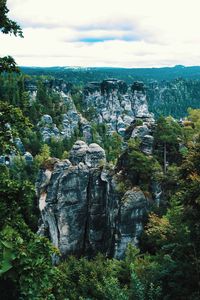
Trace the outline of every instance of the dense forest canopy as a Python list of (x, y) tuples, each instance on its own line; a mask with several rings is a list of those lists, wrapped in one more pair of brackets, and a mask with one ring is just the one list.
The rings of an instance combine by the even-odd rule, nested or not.
[(84, 84), (90, 81), (100, 81), (104, 79), (111, 78), (115, 78), (123, 80), (130, 84), (134, 80), (141, 80), (145, 82), (157, 80), (158, 81), (170, 81), (178, 78), (189, 79), (200, 79), (200, 67), (198, 66), (184, 67), (186, 66), (176, 66), (174, 67), (150, 68), (127, 68), (95, 67), (31, 67), (20, 67), (21, 71), (29, 75), (38, 75), (36, 76), (45, 75), (50, 75), (63, 78), (74, 83), (80, 84), (80, 83)]

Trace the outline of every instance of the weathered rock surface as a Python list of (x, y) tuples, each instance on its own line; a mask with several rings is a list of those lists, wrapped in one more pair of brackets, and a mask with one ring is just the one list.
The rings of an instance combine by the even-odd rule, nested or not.
[(109, 129), (110, 133), (117, 132), (123, 136), (127, 127), (137, 118), (143, 119), (147, 122), (153, 121), (153, 116), (149, 113), (148, 108), (144, 84), (141, 82), (134, 82), (130, 88), (124, 81), (114, 79), (104, 80), (104, 81), (100, 83), (94, 82), (90, 83), (85, 87), (83, 100), (85, 113), (89, 113), (92, 106), (93, 110), (97, 123), (106, 123)]
[[(141, 82), (135, 82), (129, 87), (124, 81), (115, 79), (108, 79), (101, 82), (92, 82), (87, 84), (84, 89), (82, 97), (82, 108), (85, 115), (89, 118), (90, 122), (83, 117), (80, 112), (78, 112), (71, 96), (70, 85), (62, 80), (46, 81), (45, 83), (47, 87), (52, 89), (52, 91), (58, 93), (61, 102), (66, 108), (67, 112), (62, 115), (63, 121), (58, 127), (63, 129), (58, 130), (51, 117), (52, 116), (44, 115), (38, 125), (44, 141), (48, 141), (52, 136), (57, 138), (72, 137), (76, 130), (81, 130), (83, 137), (87, 143), (92, 143), (92, 138), (91, 121), (100, 124), (105, 123), (107, 126), (109, 135), (116, 132), (122, 136), (124, 136), (126, 128), (137, 118), (139, 118), (148, 123), (153, 121), (153, 115), (149, 113), (148, 109), (147, 100), (144, 84)], [(35, 82), (26, 83), (26, 87), (30, 94), (31, 101), (35, 101), (37, 93), (37, 87)]]
[(91, 256), (101, 252), (107, 255), (123, 258), (128, 242), (137, 245), (142, 229), (142, 221), (146, 211), (147, 203), (145, 196), (138, 188), (127, 192), (121, 200), (116, 187), (116, 180), (113, 171), (109, 170), (105, 165), (106, 161), (105, 152), (99, 145), (93, 143), (88, 146), (84, 141), (77, 141), (72, 148), (70, 155), (70, 160), (61, 161), (55, 160), (46, 164), (46, 169), (40, 171), (36, 187), (39, 200), (39, 206), (41, 213), (42, 222), (38, 233), (49, 236), (54, 245), (60, 249), (62, 256), (71, 254)]
[(39, 129), (42, 136), (43, 141), (46, 142), (48, 142), (53, 136), (55, 139), (59, 139), (60, 135), (59, 129), (57, 128), (56, 124), (54, 124), (51, 116), (46, 114), (47, 115), (43, 115), (40, 122), (37, 125)]
[(88, 150), (88, 145), (83, 141), (76, 141), (76, 142), (72, 148), (70, 152), (70, 161), (75, 165), (81, 162), (84, 163), (85, 163), (86, 159), (86, 154)]
[[(123, 258), (129, 242), (137, 246), (143, 227), (143, 222), (147, 209), (147, 200), (143, 192), (137, 187), (127, 191), (123, 197), (117, 190), (117, 175), (106, 167), (106, 158), (105, 151), (97, 143), (92, 143), (92, 130), (90, 122), (78, 113), (68, 90), (63, 89), (62, 85), (56, 90), (68, 107), (67, 113), (63, 114), (62, 132), (56, 131), (50, 116), (43, 116), (42, 122), (46, 124), (42, 128), (43, 139), (46, 140), (53, 135), (58, 138), (71, 137), (78, 127), (81, 131), (85, 141), (77, 140), (70, 152), (69, 160), (61, 161), (55, 161), (44, 169), (40, 174), (37, 184), (37, 190), (42, 221), (39, 233), (48, 236), (56, 247), (58, 247), (63, 257), (70, 254), (93, 256), (100, 252), (112, 257)], [(141, 142), (141, 151), (148, 155), (152, 155), (153, 147), (153, 138), (152, 134), (154, 123), (153, 115), (149, 114), (144, 84), (136, 81), (131, 87), (121, 80), (109, 79), (100, 83), (94, 82), (88, 84), (84, 90), (82, 102), (85, 115), (89, 115), (97, 124), (105, 123), (109, 134), (116, 132), (123, 136), (128, 134), (128, 138), (139, 138)], [(157, 187), (154, 195), (159, 197)]]
[(143, 229), (143, 223), (144, 217), (147, 211), (147, 200), (143, 192), (137, 187), (136, 187), (131, 190), (127, 191), (121, 201), (119, 212), (118, 235), (116, 241), (115, 257), (119, 258), (123, 258), (125, 253), (124, 249), (126, 249), (129, 243), (137, 246)]

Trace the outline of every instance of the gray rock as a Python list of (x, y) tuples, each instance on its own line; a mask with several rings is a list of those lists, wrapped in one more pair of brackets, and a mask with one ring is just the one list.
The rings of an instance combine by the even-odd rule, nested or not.
[(127, 191), (121, 201), (121, 203), (119, 215), (118, 234), (116, 242), (115, 253), (115, 257), (119, 259), (123, 258), (125, 254), (125, 251), (129, 243), (134, 244), (132, 245), (138, 246), (139, 238), (141, 235), (143, 228), (143, 220), (146, 213), (147, 207), (147, 201), (145, 196), (143, 192), (138, 188), (136, 187), (131, 190)]
[(153, 151), (153, 146), (154, 140), (153, 136), (149, 135), (145, 135), (142, 139), (142, 143), (141, 148), (142, 152), (148, 155), (152, 155)]
[(157, 181), (153, 180), (151, 185), (153, 198), (154, 198), (154, 201), (157, 206), (158, 207), (159, 207), (162, 200), (162, 195), (163, 193), (161, 184)]
[(23, 144), (20, 138), (15, 138), (14, 142), (16, 146), (20, 153), (21, 154), (23, 155), (25, 153), (25, 149)]
[(27, 164), (31, 164), (33, 161), (33, 157), (31, 153), (27, 151), (26, 151), (23, 156), (25, 159)]
[[(141, 118), (148, 121), (153, 119), (153, 115), (148, 112), (147, 98), (144, 84), (141, 82), (134, 82), (132, 86), (128, 87), (124, 81), (112, 78), (104, 80), (101, 82), (91, 82), (86, 85), (83, 92), (82, 106), (84, 114), (88, 115), (94, 121), (100, 124), (104, 123), (109, 126), (108, 134), (116, 132), (123, 136), (126, 129), (135, 118)], [(81, 129), (85, 141), (89, 143), (92, 142), (92, 137), (91, 124), (78, 113), (70, 92), (71, 86), (62, 80), (48, 80), (43, 83), (49, 88), (50, 88), (59, 95), (62, 106), (66, 106), (67, 112), (63, 116), (62, 124), (59, 124), (59, 128), (62, 127), (61, 132), (58, 129), (53, 123), (51, 116), (45, 114), (42, 118), (41, 124), (39, 124), (40, 129), (43, 139), (43, 141), (48, 142), (52, 136), (58, 139), (62, 139), (65, 137), (70, 138), (74, 135), (75, 131)], [(30, 88), (30, 93), (37, 92), (36, 90), (31, 88), (31, 84), (27, 83)]]
[(98, 167), (104, 165), (105, 165), (106, 161), (106, 157), (104, 149), (99, 146), (98, 144), (94, 143), (93, 143), (89, 145), (86, 156), (86, 162), (87, 166), (92, 167)]
[(49, 142), (49, 140), (53, 137), (58, 140), (60, 137), (60, 132), (56, 125), (54, 124), (53, 123), (52, 117), (49, 115), (43, 115), (40, 122), (37, 125), (39, 129), (42, 136), (43, 141), (45, 142)]
[(46, 169), (40, 171), (36, 187), (42, 219), (38, 233), (49, 236), (54, 245), (59, 248), (63, 257), (70, 254), (93, 256), (99, 252), (119, 258), (123, 258), (128, 242), (137, 245), (142, 229), (142, 223), (146, 208), (146, 199), (142, 191), (136, 188), (127, 192), (121, 201), (117, 189), (116, 179), (112, 170), (105, 165), (106, 161), (105, 152), (99, 145), (93, 143), (88, 146), (84, 141), (77, 141), (70, 152), (70, 160), (59, 161), (55, 160), (46, 164)]
[(87, 143), (91, 143), (92, 141), (92, 129), (91, 125), (86, 119), (81, 116), (80, 119), (80, 125), (81, 129), (84, 139)]
[(0, 164), (4, 164), (8, 166), (11, 164), (12, 158), (11, 159), (10, 155), (1, 155), (0, 158)]
[(79, 164), (77, 163), (81, 162), (85, 163), (86, 158), (86, 154), (88, 150), (88, 146), (84, 141), (78, 140), (74, 145), (71, 150), (70, 152), (70, 156), (69, 158), (73, 165), (74, 164)]
[(137, 126), (136, 126), (132, 132), (132, 133), (131, 137), (133, 138), (137, 137), (141, 139), (144, 139), (142, 138), (146, 135), (149, 135), (150, 131), (148, 127), (146, 126), (148, 125), (143, 124), (145, 125)]
[(62, 135), (65, 137), (72, 137), (76, 129), (80, 128), (79, 127), (80, 118), (81, 118), (77, 111), (75, 106), (71, 97), (68, 96), (68, 103), (67, 101), (68, 110), (66, 114), (63, 114), (63, 118), (62, 125), (63, 129), (62, 130)]
[(129, 89), (125, 82), (115, 79), (109, 79), (99, 83), (92, 83), (86, 86), (84, 92), (83, 100), (84, 108), (85, 113), (89, 113), (91, 106), (94, 110), (94, 115), (99, 123), (106, 123), (110, 128), (109, 132), (117, 132), (121, 135), (124, 135), (124, 131), (131, 123), (135, 118), (152, 119), (153, 116), (148, 112), (148, 108), (145, 90), (143, 83), (139, 82), (134, 83)]
[(49, 124), (49, 125), (53, 123), (52, 117), (51, 116), (46, 114), (47, 115), (43, 115), (41, 119), (41, 121), (45, 124)]
[(107, 208), (112, 202), (108, 202), (108, 182), (101, 179), (101, 171), (98, 167), (90, 169), (83, 163), (74, 166), (69, 163), (58, 162), (55, 167), (52, 173), (44, 171), (40, 181), (40, 208), (43, 222), (38, 233), (44, 234), (44, 227), (46, 227), (49, 235), (54, 245), (60, 249), (62, 255), (75, 254), (79, 255), (89, 253), (94, 255), (99, 251), (106, 253), (110, 251), (111, 243), (112, 239), (110, 238), (111, 230), (109, 227), (110, 220)]

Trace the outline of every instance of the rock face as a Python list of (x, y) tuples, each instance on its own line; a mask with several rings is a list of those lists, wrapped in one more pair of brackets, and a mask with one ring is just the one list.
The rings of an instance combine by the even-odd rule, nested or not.
[[(115, 79), (108, 79), (101, 82), (92, 82), (87, 84), (83, 91), (82, 100), (82, 107), (83, 113), (87, 116), (88, 120), (82, 116), (80, 112), (78, 112), (72, 98), (69, 84), (68, 84), (61, 80), (48, 81), (44, 83), (55, 92), (58, 93), (61, 102), (65, 105), (67, 112), (62, 115), (63, 121), (59, 125), (60, 131), (53, 122), (51, 116), (44, 115), (38, 125), (44, 141), (48, 141), (51, 137), (60, 138), (66, 137), (68, 138), (72, 137), (76, 130), (81, 130), (83, 137), (87, 143), (92, 143), (92, 134), (91, 121), (99, 124), (103, 123), (107, 125), (109, 135), (115, 132), (123, 136), (127, 128), (136, 118), (148, 122), (152, 121), (153, 117), (148, 110), (147, 99), (144, 84), (141, 82), (135, 82), (129, 87), (124, 81)], [(37, 90), (36, 84), (31, 82), (25, 86), (29, 91), (31, 97), (31, 101), (35, 101)]]
[[(122, 196), (117, 188), (117, 178), (119, 174), (115, 174), (114, 170), (109, 170), (106, 165), (106, 158), (105, 151), (97, 143), (91, 143), (91, 124), (77, 111), (69, 92), (60, 86), (57, 90), (68, 108), (67, 113), (63, 115), (62, 130), (57, 132), (50, 115), (42, 116), (41, 127), (44, 141), (53, 135), (59, 138), (66, 137), (71, 137), (77, 128), (81, 129), (85, 141), (78, 140), (72, 148), (68, 160), (61, 161), (55, 160), (48, 164), (40, 173), (37, 184), (37, 191), (41, 216), (40, 234), (48, 236), (56, 247), (58, 247), (63, 257), (70, 254), (92, 256), (100, 252), (112, 257), (123, 258), (129, 242), (137, 246), (143, 227), (143, 220), (147, 212), (148, 202), (144, 194), (139, 187), (134, 187)], [(145, 88), (142, 82), (135, 82), (131, 87), (121, 80), (109, 79), (100, 83), (94, 82), (87, 85), (84, 90), (82, 102), (84, 113), (92, 121), (98, 124), (106, 123), (109, 135), (115, 132), (125, 137), (132, 138), (139, 138), (141, 142), (141, 151), (148, 155), (152, 155), (153, 147), (153, 139), (152, 132), (154, 124), (153, 116), (148, 111)], [(158, 187), (155, 187), (155, 196), (159, 198)]]
[(134, 105), (134, 114), (136, 118), (150, 118), (152, 115), (149, 113), (148, 108), (146, 96), (144, 84), (141, 82), (134, 82), (131, 88), (132, 92), (133, 101)]
[(100, 252), (112, 257), (123, 258), (128, 242), (137, 245), (142, 229), (142, 221), (146, 212), (147, 204), (146, 198), (141, 190), (136, 188), (128, 191), (121, 200), (116, 187), (116, 180), (113, 171), (108, 170), (105, 165), (106, 161), (105, 152), (99, 145), (93, 143), (88, 146), (84, 141), (77, 141), (72, 148), (70, 155), (70, 160), (59, 161), (55, 160), (46, 165), (46, 169), (40, 171), (36, 187), (38, 196), (42, 222), (38, 233), (49, 236), (54, 245), (60, 249), (62, 256), (71, 254), (92, 256)]
[(153, 116), (149, 113), (148, 108), (144, 84), (141, 82), (134, 82), (133, 85), (129, 87), (126, 83), (120, 80), (111, 79), (109, 80), (105, 80), (100, 83), (94, 82), (90, 83), (85, 87), (83, 100), (85, 112), (86, 114), (90, 113), (91, 107), (93, 108), (93, 113), (95, 118), (98, 123), (106, 123), (111, 133), (116, 132), (123, 136), (127, 127), (137, 118), (148, 120), (152, 120)]
[(60, 135), (59, 129), (57, 128), (56, 124), (54, 124), (51, 116), (46, 114), (47, 115), (43, 115), (40, 122), (38, 123), (38, 127), (42, 136), (42, 138), (44, 142), (48, 142), (51, 138), (52, 137), (59, 139)]
[(140, 189), (135, 187), (131, 190), (127, 191), (121, 201), (119, 212), (118, 235), (116, 242), (115, 256), (118, 258), (122, 258), (125, 254), (124, 251), (129, 243), (137, 246), (143, 229), (143, 220), (147, 210), (147, 201), (144, 194)]

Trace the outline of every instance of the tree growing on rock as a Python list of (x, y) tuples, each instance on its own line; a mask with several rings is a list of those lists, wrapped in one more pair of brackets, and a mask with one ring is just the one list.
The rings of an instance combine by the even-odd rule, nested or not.
[(177, 146), (182, 135), (182, 131), (180, 126), (172, 117), (164, 118), (162, 115), (158, 120), (154, 136), (155, 138), (155, 143), (158, 145), (162, 145), (163, 151), (162, 149), (163, 157), (163, 165), (164, 173), (166, 173), (167, 163), (167, 148), (170, 148), (170, 146)]

